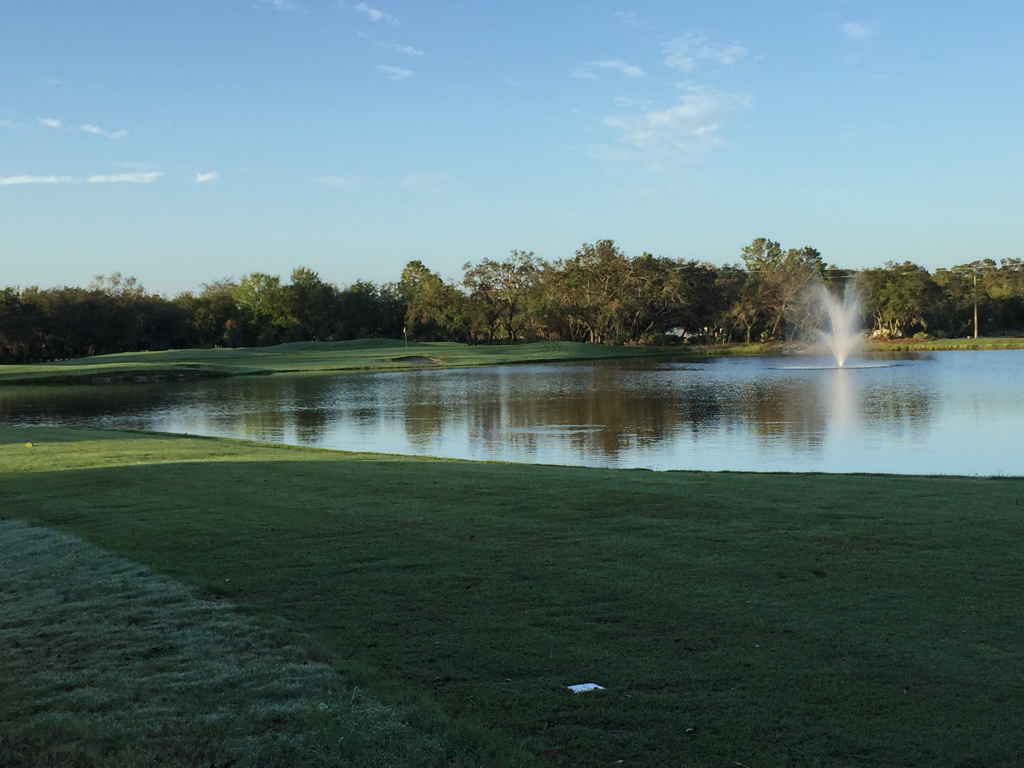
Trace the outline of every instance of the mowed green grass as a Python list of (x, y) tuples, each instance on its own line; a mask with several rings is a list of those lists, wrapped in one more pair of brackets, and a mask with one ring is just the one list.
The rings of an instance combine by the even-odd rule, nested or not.
[[(671, 473), (473, 463), (295, 449), (208, 439), (89, 431), (0, 429), (0, 515), (61, 529), (197, 589), (199, 594), (241, 606), (257, 621), (422, 729), (428, 742), (483, 765), (654, 766), (1015, 766), (1024, 762), (1024, 479)], [(566, 685), (595, 681), (607, 690), (573, 695)]]
[(0, 670), (4, 694), (0, 699), (0, 766), (130, 765), (149, 766), (230, 765), (286, 766), (353, 765), (414, 768), (458, 764), (464, 756), (447, 751), (443, 743), (406, 722), (400, 713), (347, 686), (337, 673), (225, 602), (202, 601), (181, 584), (66, 534), (14, 520), (0, 520), (0, 560), (3, 601), (0, 605)]
[(1017, 350), (1024, 349), (1024, 337), (981, 337), (976, 339), (972, 338), (956, 338), (925, 340), (906, 339), (886, 341), (877, 341), (869, 342), (867, 349), (885, 351), (912, 351), (987, 350)]
[[(0, 366), (0, 384), (54, 381), (109, 380), (265, 374), (291, 372), (329, 372), (395, 370), (424, 367), (464, 367), (484, 365), (627, 358), (661, 357), (680, 353), (680, 348), (616, 347), (569, 342), (542, 342), (512, 345), (500, 344), (471, 346), (457, 343), (409, 343), (388, 339), (366, 339), (346, 342), (303, 342), (267, 347), (228, 349), (197, 349), (113, 354), (41, 364)], [(427, 358), (431, 362), (419, 361), (414, 358)]]
[[(6, 384), (145, 381), (153, 379), (185, 379), (218, 376), (253, 375), (281, 373), (354, 372), (398, 370), (427, 367), (449, 368), (507, 364), (652, 358), (659, 359), (701, 356), (747, 356), (824, 351), (815, 345), (781, 343), (654, 347), (605, 346), (572, 342), (539, 342), (513, 345), (501, 344), (471, 346), (452, 342), (412, 343), (388, 339), (368, 339), (344, 342), (302, 342), (266, 347), (227, 349), (196, 349), (114, 354), (46, 363), (0, 366), (0, 385)], [(1024, 349), (1024, 338), (958, 339), (928, 341), (868, 342), (863, 349), (869, 352), (887, 352), (974, 349)]]

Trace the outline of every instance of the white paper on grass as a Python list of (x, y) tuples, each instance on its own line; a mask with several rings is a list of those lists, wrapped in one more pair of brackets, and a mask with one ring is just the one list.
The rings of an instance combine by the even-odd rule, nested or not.
[(568, 689), (575, 693), (578, 693), (596, 690), (605, 690), (604, 687), (594, 683), (582, 683), (568, 686)]

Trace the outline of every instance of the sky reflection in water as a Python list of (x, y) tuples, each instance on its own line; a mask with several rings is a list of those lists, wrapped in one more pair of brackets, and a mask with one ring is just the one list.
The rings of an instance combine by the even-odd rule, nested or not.
[(664, 469), (979, 474), (1024, 474), (1024, 459), (1018, 445), (1024, 432), (1024, 352), (951, 352), (889, 360), (852, 361), (853, 368), (832, 369), (824, 358), (742, 358), (680, 363), (612, 363), (545, 365), (341, 376), (288, 376), (129, 386), (0, 389), (0, 419), (9, 424), (56, 423), (184, 432), (345, 449), (523, 462)]

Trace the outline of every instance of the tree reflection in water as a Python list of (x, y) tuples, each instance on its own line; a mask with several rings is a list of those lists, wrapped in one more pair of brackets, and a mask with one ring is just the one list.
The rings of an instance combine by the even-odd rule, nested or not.
[[(67, 424), (185, 432), (358, 450), (532, 462), (668, 468), (845, 471), (947, 471), (1024, 473), (1024, 468), (998, 466), (1014, 453), (1000, 443), (1002, 433), (1019, 434), (1024, 427), (1024, 354), (987, 352), (967, 360), (973, 353), (949, 353), (931, 358), (899, 360), (888, 368), (831, 368), (793, 365), (789, 359), (733, 359), (679, 363), (627, 362), (521, 366), (338, 376), (292, 376), (115, 386), (0, 388), (0, 421), (9, 424)], [(975, 441), (978, 466), (972, 469), (951, 458), (948, 470), (940, 466), (943, 455), (965, 455), (964, 441)], [(908, 438), (925, 459), (890, 458), (909, 456)]]

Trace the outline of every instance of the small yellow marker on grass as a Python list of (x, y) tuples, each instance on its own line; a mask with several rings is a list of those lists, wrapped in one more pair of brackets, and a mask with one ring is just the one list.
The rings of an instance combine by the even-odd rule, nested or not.
[(29, 448), (33, 447), (33, 444), (30, 442), (28, 442), (24, 445)]

